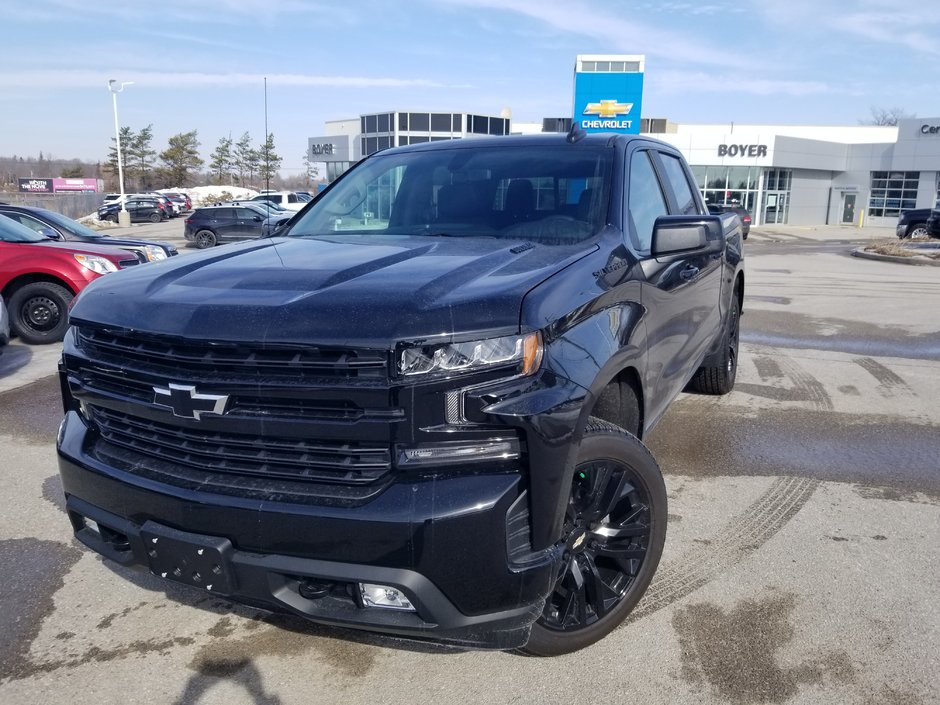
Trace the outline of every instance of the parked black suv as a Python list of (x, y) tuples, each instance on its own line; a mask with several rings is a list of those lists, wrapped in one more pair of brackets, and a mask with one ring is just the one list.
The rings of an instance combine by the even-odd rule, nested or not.
[[(150, 222), (157, 223), (170, 217), (165, 209), (156, 199), (133, 197), (126, 201), (125, 208), (130, 215), (131, 222)], [(121, 209), (121, 203), (112, 203), (98, 208), (97, 215), (99, 220), (118, 222)]]
[(898, 218), (896, 232), (898, 239), (923, 239), (928, 238), (927, 221), (931, 213), (931, 209), (927, 208), (925, 209), (913, 209), (901, 212)]
[(218, 595), (332, 624), (478, 647), (522, 647), (538, 655), (561, 654), (592, 644), (619, 625), (647, 589), (664, 547), (668, 500), (659, 467), (641, 442), (687, 385), (703, 393), (726, 394), (735, 382), (744, 278), (739, 218), (708, 215), (687, 165), (676, 148), (644, 137), (572, 134), (438, 142), (382, 151), (355, 165), (286, 227), (286, 237), (261, 239), (104, 278), (90, 286), (73, 307), (60, 370), (66, 417), (59, 434), (58, 454), (68, 514), (78, 539), (115, 562), (145, 566), (158, 575)]
[(260, 211), (246, 206), (221, 205), (198, 208), (185, 220), (184, 236), (186, 240), (201, 249), (209, 248), (219, 244), (257, 238), (263, 234), (263, 224), (266, 218)]
[(142, 261), (158, 261), (178, 254), (176, 247), (170, 243), (111, 236), (91, 229), (59, 213), (40, 208), (32, 207), (4, 205), (0, 204), (0, 215), (6, 216), (53, 240), (62, 241), (77, 241), (98, 244), (118, 246), (136, 253)]

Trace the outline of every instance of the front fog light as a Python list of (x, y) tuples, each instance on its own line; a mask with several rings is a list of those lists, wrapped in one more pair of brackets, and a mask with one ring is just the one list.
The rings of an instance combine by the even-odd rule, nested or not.
[(405, 594), (396, 588), (389, 586), (375, 584), (359, 583), (359, 588), (364, 607), (374, 607), (415, 612), (415, 609)]

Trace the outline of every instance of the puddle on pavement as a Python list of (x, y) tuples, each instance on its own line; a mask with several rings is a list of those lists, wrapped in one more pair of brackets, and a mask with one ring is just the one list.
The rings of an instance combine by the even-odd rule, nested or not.
[(852, 682), (856, 672), (846, 651), (836, 651), (814, 655), (804, 663), (790, 668), (782, 668), (777, 664), (776, 651), (793, 640), (794, 630), (790, 622), (797, 601), (792, 594), (773, 594), (758, 600), (744, 600), (727, 612), (717, 605), (706, 603), (692, 604), (677, 611), (672, 622), (680, 643), (683, 677), (693, 685), (709, 688), (731, 703), (782, 703), (796, 695), (800, 686), (830, 683), (843, 684)]

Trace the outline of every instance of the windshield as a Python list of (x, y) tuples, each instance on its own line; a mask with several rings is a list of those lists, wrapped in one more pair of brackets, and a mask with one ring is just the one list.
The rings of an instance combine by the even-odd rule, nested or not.
[(458, 147), (429, 151), (382, 154), (371, 158), (347, 174), (290, 228), (289, 236), (296, 237), (342, 234), (369, 236), (403, 235), (441, 237), (489, 237), (530, 240), (549, 245), (574, 244), (595, 235), (606, 223), (613, 149), (599, 146), (543, 145), (502, 147), (495, 144), (491, 146)]
[(51, 211), (42, 211), (42, 217), (60, 227), (70, 231), (78, 236), (92, 238), (101, 238), (106, 237), (104, 234), (97, 232), (86, 226), (61, 214)]
[(27, 227), (6, 217), (0, 217), (0, 241), (14, 243), (31, 243), (50, 242), (49, 239)]

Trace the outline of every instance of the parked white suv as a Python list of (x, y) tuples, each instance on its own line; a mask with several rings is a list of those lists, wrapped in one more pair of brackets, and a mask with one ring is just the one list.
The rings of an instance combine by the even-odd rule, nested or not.
[(253, 201), (268, 201), (281, 206), (289, 210), (298, 211), (303, 208), (310, 199), (308, 197), (292, 192), (282, 191), (280, 192), (271, 192), (263, 193), (251, 199)]

